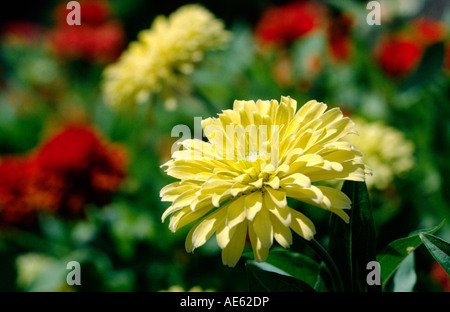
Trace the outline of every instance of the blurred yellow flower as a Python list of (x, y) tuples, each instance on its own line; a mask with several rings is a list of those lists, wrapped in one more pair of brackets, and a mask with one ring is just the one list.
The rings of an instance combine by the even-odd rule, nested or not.
[(211, 289), (207, 289), (203, 290), (200, 286), (195, 286), (188, 290), (187, 291), (182, 287), (178, 285), (174, 285), (165, 290), (160, 290), (160, 292), (213, 292), (213, 290)]
[(173, 203), (163, 214), (162, 220), (171, 215), (169, 227), (173, 232), (194, 221), (203, 218), (188, 233), (185, 246), (188, 253), (202, 245), (215, 233), (218, 244), (222, 250), (223, 264), (234, 267), (243, 251), (248, 233), (256, 261), (263, 262), (266, 258), (274, 240), (287, 249), (292, 243), (291, 229), (309, 241), (315, 234), (314, 224), (304, 214), (287, 206), (287, 196), (335, 213), (348, 223), (350, 216), (343, 210), (351, 208), (351, 201), (345, 194), (333, 188), (313, 185), (314, 182), (334, 179), (363, 181), (370, 170), (362, 161), (362, 153), (343, 139), (348, 134), (354, 133), (354, 123), (348, 118), (343, 116), (339, 108), (328, 109), (326, 104), (310, 101), (297, 110), (297, 102), (289, 97), (282, 97), (280, 105), (277, 100), (265, 101), (235, 101), (232, 110), (226, 110), (216, 118), (209, 118), (202, 121), (202, 128), (209, 142), (193, 139), (183, 141), (184, 150), (174, 152), (171, 160), (164, 164), (167, 174), (181, 180), (165, 186), (160, 193), (162, 200)]
[(407, 140), (402, 132), (392, 127), (379, 122), (369, 122), (359, 118), (354, 119), (359, 136), (352, 136), (348, 141), (359, 147), (363, 153), (365, 161), (373, 170), (373, 175), (367, 178), (366, 182), (369, 189), (374, 188), (381, 190), (385, 189), (393, 182), (394, 177), (407, 172), (414, 166), (414, 147), (413, 143)]
[[(25, 291), (40, 292), (72, 292), (76, 290), (67, 284), (65, 278), (64, 263), (62, 263), (56, 258), (43, 254), (30, 252), (28, 253), (22, 254), (17, 257), (15, 263), (17, 274), (16, 283), (18, 287)], [(58, 269), (63, 267), (63, 270)]]
[(230, 37), (230, 33), (224, 29), (224, 24), (211, 13), (200, 5), (190, 4), (180, 8), (168, 17), (158, 16), (154, 21), (151, 28), (140, 32), (138, 36), (138, 40), (131, 43), (128, 48), (121, 56), (118, 62), (110, 65), (105, 69), (102, 89), (106, 103), (116, 107), (122, 107), (144, 102), (153, 93), (165, 93), (166, 97), (171, 98), (171, 90), (183, 85), (184, 76), (192, 72), (196, 64), (202, 60), (206, 51), (221, 48), (227, 43)]
[(56, 262), (56, 259), (43, 254), (33, 253), (28, 253), (20, 255), (16, 258), (17, 282), (18, 286), (25, 289), (31, 286), (32, 284), (41, 273), (51, 265)]

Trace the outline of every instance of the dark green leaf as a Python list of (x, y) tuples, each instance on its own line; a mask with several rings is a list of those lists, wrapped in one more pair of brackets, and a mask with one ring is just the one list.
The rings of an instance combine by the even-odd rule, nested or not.
[(318, 273), (316, 282), (314, 286), (314, 289), (318, 292), (327, 292), (333, 289), (332, 284), (333, 286), (333, 283), (331, 279), (330, 274), (325, 264), (322, 262), (319, 269), (319, 273)]
[(409, 254), (422, 244), (422, 242), (419, 236), (420, 233), (424, 233), (433, 234), (443, 225), (444, 221), (441, 224), (433, 228), (427, 230), (415, 231), (407, 237), (395, 240), (382, 249), (377, 256), (377, 260), (380, 264), (382, 284), (383, 290), (387, 284), (387, 283), (397, 269)]
[[(298, 253), (292, 252), (288, 250), (272, 250), (269, 255), (265, 262), (277, 268), (283, 272), (287, 275), (294, 277), (307, 283), (312, 287), (315, 285), (317, 277), (319, 270), (319, 264), (308, 256)], [(253, 253), (250, 253), (243, 255), (249, 258), (253, 258)]]
[(323, 245), (313, 238), (314, 239), (308, 240), (304, 240), (303, 242), (316, 253), (317, 256), (321, 259), (323, 264), (326, 268), (330, 278), (331, 284), (329, 282), (328, 285), (332, 290), (337, 291), (344, 291), (344, 287), (339, 269), (329, 253), (323, 246)]
[(258, 267), (254, 261), (247, 261), (246, 266), (249, 283), (249, 291), (268, 292), (314, 292), (314, 289), (306, 283), (297, 279), (296, 278), (281, 274), (264, 270)]
[(450, 276), (450, 244), (447, 242), (437, 237), (430, 234), (424, 233), (419, 234), (422, 241), (431, 254), (436, 260), (444, 269)]
[(352, 200), (352, 207), (348, 212), (350, 216), (350, 221), (348, 225), (340, 218), (334, 214), (331, 216), (330, 229), (331, 232), (329, 249), (331, 255), (340, 271), (346, 291), (371, 291), (378, 290), (376, 286), (371, 286), (367, 285), (366, 278), (367, 273), (366, 267), (369, 262), (375, 260), (375, 234), (372, 214), (369, 197), (365, 183), (361, 182), (347, 181), (343, 184), (342, 191)]

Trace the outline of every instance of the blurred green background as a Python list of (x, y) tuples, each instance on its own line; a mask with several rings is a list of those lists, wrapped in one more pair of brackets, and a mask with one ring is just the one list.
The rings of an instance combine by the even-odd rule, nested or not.
[[(283, 95), (289, 95), (301, 104), (313, 99), (327, 103), (330, 107), (339, 106), (350, 116), (358, 116), (370, 121), (381, 121), (401, 131), (415, 146), (415, 165), (410, 171), (395, 179), (387, 190), (371, 190), (379, 250), (391, 241), (418, 229), (438, 225), (444, 218), (448, 221), (437, 234), (448, 241), (450, 237), (450, 177), (450, 68), (444, 69), (449, 48), (450, 8), (445, 1), (417, 1), (416, 10), (392, 10), (379, 27), (365, 24), (367, 1), (333, 1), (319, 2), (335, 17), (350, 14), (355, 24), (345, 36), (351, 39), (352, 53), (350, 59), (334, 63), (327, 55), (327, 33), (318, 32), (295, 41), (279, 50), (264, 52), (255, 39), (255, 28), (263, 13), (270, 7), (289, 2), (245, 1), (199, 1), (224, 23), (234, 36), (226, 49), (210, 52), (189, 78), (191, 91), (177, 98), (177, 110), (169, 110), (158, 97), (154, 106), (143, 106), (133, 112), (116, 111), (103, 102), (100, 90), (103, 69), (107, 64), (81, 58), (69, 59), (50, 53), (42, 40), (27, 42), (12, 40), (3, 33), (0, 49), (0, 156), (26, 154), (41, 144), (52, 127), (65, 121), (82, 121), (96, 126), (108, 140), (123, 145), (128, 152), (129, 160), (126, 177), (109, 204), (102, 207), (86, 204), (84, 217), (69, 218), (56, 214), (40, 214), (35, 225), (24, 227), (5, 224), (0, 226), (0, 291), (160, 291), (177, 284), (187, 290), (195, 286), (218, 291), (246, 291), (249, 287), (242, 262), (232, 269), (221, 264), (220, 249), (213, 239), (190, 255), (184, 251), (184, 242), (189, 226), (171, 234), (167, 224), (161, 223), (161, 215), (169, 205), (160, 201), (159, 190), (172, 181), (159, 167), (170, 157), (170, 149), (176, 138), (171, 138), (171, 129), (178, 124), (185, 124), (193, 129), (194, 116), (211, 117), (223, 109), (231, 108), (235, 99), (279, 99)], [(413, 71), (401, 79), (390, 78), (375, 60), (374, 51), (382, 35), (402, 30), (413, 20), (421, 16), (440, 21), (447, 29), (443, 36), (425, 48), (420, 62)], [(186, 2), (180, 1), (160, 2), (137, 0), (110, 0), (113, 17), (122, 25), (125, 34), (124, 47), (135, 39), (138, 32), (149, 27), (156, 15), (168, 15)], [(34, 2), (24, 5), (20, 2), (1, 12), (2, 27), (17, 21), (33, 22), (46, 31), (55, 27), (54, 10), (58, 1), (48, 1), (43, 4)], [(417, 279), (414, 291), (448, 291), (433, 273), (433, 260), (424, 247), (415, 251)], [(303, 209), (316, 225), (318, 240), (327, 243), (329, 214), (295, 202), (293, 206)], [(68, 286), (66, 282), (66, 264), (73, 260), (80, 262), (82, 270), (80, 286)], [(276, 75), (279, 62), (288, 54), (290, 72), (287, 83), (281, 68), (281, 77)], [(321, 61), (318, 70), (308, 61), (312, 57), (319, 57)], [(303, 251), (302, 242), (295, 242), (296, 248)]]

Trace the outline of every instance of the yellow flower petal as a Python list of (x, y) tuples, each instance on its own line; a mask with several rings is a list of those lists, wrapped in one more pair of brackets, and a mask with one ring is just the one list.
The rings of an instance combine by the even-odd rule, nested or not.
[(226, 225), (226, 218), (219, 223), (216, 234), (216, 239), (218, 246), (222, 249), (223, 249), (227, 246), (231, 239), (233, 232), (234, 231), (236, 227), (235, 227), (231, 229)]
[(286, 207), (287, 203), (286, 194), (285, 192), (281, 190), (277, 190), (273, 189), (270, 187), (264, 187), (265, 191), (269, 194), (274, 204), (278, 207), (282, 208)]
[(280, 186), (280, 180), (278, 176), (275, 176), (273, 177), (267, 182), (264, 183), (269, 186), (270, 186), (270, 188), (277, 190)]
[(305, 239), (308, 240), (312, 239), (316, 232), (315, 229), (314, 225), (311, 220), (295, 209), (289, 208), (291, 213), (292, 219), (290, 227), (294, 231)]
[(190, 252), (199, 247), (203, 245), (214, 233), (217, 229), (221, 220), (223, 219), (226, 214), (226, 209), (218, 209), (206, 217), (200, 222), (191, 229), (186, 239), (186, 251)]
[(348, 224), (350, 220), (350, 218), (348, 214), (344, 211), (342, 209), (330, 208), (329, 211), (335, 214), (341, 218), (342, 220)]
[(351, 201), (349, 197), (348, 199), (348, 196), (342, 192), (333, 188), (324, 186), (317, 186), (320, 190), (326, 199), (327, 203), (327, 205), (326, 203), (327, 208), (343, 209), (350, 209), (351, 207)]
[(227, 207), (227, 211), (226, 222), (227, 227), (232, 228), (238, 224), (242, 223), (246, 216), (246, 211), (244, 208), (244, 201), (246, 197), (242, 196), (237, 199), (232, 201)]
[[(289, 248), (292, 243), (292, 234), (290, 228), (290, 221), (288, 226), (280, 222), (279, 218), (273, 215), (269, 215), (273, 226), (273, 235), (275, 239), (281, 246), (285, 248)], [(288, 211), (290, 210), (286, 209), (284, 209)], [(290, 217), (290, 213), (289, 211), (289, 215)]]
[(263, 204), (268, 211), (275, 216), (276, 216), (279, 221), (280, 222), (284, 225), (288, 227), (289, 226), (291, 222), (291, 218), (289, 209), (286, 206), (282, 208), (278, 207), (273, 201), (270, 195), (266, 192), (263, 197)]
[(296, 186), (304, 188), (308, 188), (311, 186), (311, 182), (308, 176), (304, 175), (300, 173), (294, 173), (290, 175), (285, 177), (281, 180), (280, 184), (282, 187), (295, 185)]
[(189, 205), (197, 196), (196, 194), (197, 190), (192, 188), (184, 192), (175, 199), (172, 205), (174, 208), (185, 207)]
[(321, 206), (323, 202), (323, 195), (321, 191), (316, 186), (312, 185), (308, 188), (300, 187), (295, 185), (291, 185), (290, 187), (286, 186), (282, 189), (285, 190), (287, 196), (296, 199), (310, 204), (316, 206)]
[(174, 232), (188, 224), (202, 217), (212, 209), (209, 207), (194, 211), (191, 210), (190, 207), (186, 207), (172, 215), (170, 219), (169, 228), (172, 232)]
[(261, 210), (262, 206), (262, 193), (260, 192), (254, 192), (244, 197), (246, 198), (245, 199), (245, 209), (246, 217), (249, 221), (253, 221), (254, 218), (257, 213)]
[(286, 104), (288, 108), (289, 113), (289, 117), (288, 120), (290, 121), (293, 117), (297, 109), (297, 101), (289, 97), (282, 96), (281, 98), (281, 102)]
[(261, 242), (260, 238), (256, 235), (252, 225), (249, 222), (248, 228), (248, 232), (252, 248), (254, 254), (254, 258), (256, 262), (264, 262), (267, 258), (269, 252), (269, 248), (264, 247)]
[(273, 229), (269, 214), (267, 209), (263, 208), (256, 215), (254, 219), (251, 223), (253, 227), (255, 234), (261, 242), (261, 245), (266, 248), (270, 248), (273, 243)]
[(172, 214), (180, 210), (186, 208), (184, 207), (176, 207), (170, 206), (170, 207), (166, 209), (166, 210), (163, 214), (161, 218), (162, 222), (164, 222), (168, 215)]
[(223, 248), (222, 253), (222, 258), (223, 264), (232, 267), (234, 267), (240, 258), (245, 246), (246, 239), (247, 233), (247, 222), (243, 222), (237, 225), (234, 233), (232, 238), (225, 248)]

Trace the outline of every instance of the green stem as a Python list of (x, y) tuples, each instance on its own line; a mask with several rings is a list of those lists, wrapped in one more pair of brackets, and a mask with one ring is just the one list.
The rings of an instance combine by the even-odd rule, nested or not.
[(308, 240), (304, 240), (307, 245), (317, 254), (327, 267), (330, 273), (336, 290), (340, 292), (344, 291), (344, 287), (343, 285), (342, 278), (336, 264), (328, 252), (317, 240), (313, 238), (314, 239)]
[(145, 115), (147, 124), (150, 128), (153, 128), (155, 125), (155, 111), (156, 101), (157, 103), (156, 95), (153, 93), (152, 93), (146, 104), (147, 104)]

